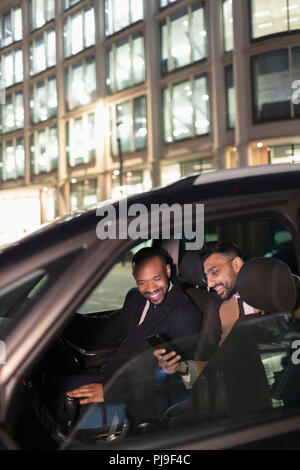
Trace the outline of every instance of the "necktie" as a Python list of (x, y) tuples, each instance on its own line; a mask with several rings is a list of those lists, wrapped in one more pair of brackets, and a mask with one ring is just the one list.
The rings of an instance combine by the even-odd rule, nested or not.
[(243, 306), (243, 302), (241, 298), (242, 297), (238, 297), (237, 299), (239, 308), (239, 318), (241, 318), (245, 316), (245, 314)]

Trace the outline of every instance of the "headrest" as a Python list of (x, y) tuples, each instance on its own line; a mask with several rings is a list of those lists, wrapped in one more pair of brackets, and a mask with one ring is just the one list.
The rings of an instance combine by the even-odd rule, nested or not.
[(179, 274), (184, 280), (190, 284), (195, 285), (203, 285), (202, 279), (204, 275), (203, 267), (201, 259), (198, 251), (191, 252), (186, 252), (183, 257), (179, 265)]
[(293, 276), (288, 266), (283, 262), (279, 260), (271, 258), (252, 258), (244, 263), (238, 275), (237, 284), (237, 291), (245, 302), (253, 307), (269, 313), (277, 313), (292, 310), (296, 302), (296, 290)]

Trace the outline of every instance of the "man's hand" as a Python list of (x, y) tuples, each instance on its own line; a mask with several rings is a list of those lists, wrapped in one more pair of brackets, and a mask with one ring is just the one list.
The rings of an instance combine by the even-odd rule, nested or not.
[(159, 349), (154, 351), (154, 355), (158, 361), (159, 365), (167, 374), (171, 374), (178, 373), (184, 375), (187, 371), (187, 366), (185, 362), (181, 360), (181, 356), (175, 354), (177, 353), (173, 351), (166, 354), (166, 349)]
[(96, 383), (92, 383), (94, 384), (90, 384), (84, 385), (72, 391), (66, 393), (69, 397), (82, 398), (81, 400), (80, 398), (80, 404), (84, 404), (96, 402), (104, 402), (103, 389), (103, 388), (102, 384)]

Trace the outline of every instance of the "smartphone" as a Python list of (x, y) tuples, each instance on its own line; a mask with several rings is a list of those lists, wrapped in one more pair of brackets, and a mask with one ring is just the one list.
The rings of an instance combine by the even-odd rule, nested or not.
[(163, 333), (159, 334), (156, 334), (146, 337), (147, 342), (155, 349), (159, 349), (162, 348), (166, 350), (166, 354), (172, 351), (176, 351), (176, 355), (180, 355), (182, 359), (184, 359), (184, 355), (183, 354), (178, 348), (178, 347), (173, 344), (171, 339), (167, 334)]

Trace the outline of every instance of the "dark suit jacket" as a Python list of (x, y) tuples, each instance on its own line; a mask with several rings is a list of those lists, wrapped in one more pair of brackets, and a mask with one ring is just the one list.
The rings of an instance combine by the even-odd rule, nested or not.
[[(177, 281), (173, 281), (173, 287), (168, 293), (163, 303), (147, 314), (143, 323), (139, 326), (139, 321), (146, 303), (146, 299), (142, 296), (137, 288), (131, 289), (126, 296), (123, 307), (119, 313), (115, 333), (118, 336), (123, 335), (124, 339), (118, 351), (110, 361), (107, 366), (104, 373), (104, 380), (106, 381), (119, 369), (126, 363), (132, 359), (138, 356), (144, 351), (151, 351), (152, 357), (152, 349), (146, 340), (147, 337), (153, 334), (167, 333), (170, 338), (176, 343), (180, 342), (180, 350), (188, 357), (193, 357), (197, 342), (202, 321), (202, 315), (199, 310), (183, 292)], [(187, 341), (180, 340), (187, 337)]]

